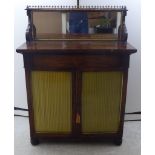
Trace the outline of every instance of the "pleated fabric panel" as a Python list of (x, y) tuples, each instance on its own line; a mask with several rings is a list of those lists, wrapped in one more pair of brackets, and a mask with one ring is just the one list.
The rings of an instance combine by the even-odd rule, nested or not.
[(71, 107), (72, 99), (72, 86), (71, 73), (67, 72), (61, 72), (41, 71), (32, 71), (31, 76), (32, 91), (33, 101), (34, 116), (35, 128), (36, 132), (41, 133), (70, 133), (71, 131), (71, 123), (72, 105)]
[(119, 124), (120, 120), (120, 110), (122, 91), (123, 78), (123, 74), (120, 72), (85, 72), (83, 73), (82, 82), (82, 132), (86, 134), (89, 133), (114, 133), (118, 131)]

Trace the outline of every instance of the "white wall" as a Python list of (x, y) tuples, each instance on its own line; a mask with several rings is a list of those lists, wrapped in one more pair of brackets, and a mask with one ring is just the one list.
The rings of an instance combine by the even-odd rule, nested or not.
[[(126, 20), (126, 24), (128, 31), (129, 34), (128, 41), (130, 43), (138, 49), (138, 53), (136, 54), (131, 55), (130, 64), (128, 83), (127, 101), (126, 110), (126, 111), (130, 112), (131, 111), (137, 111), (141, 109), (141, 99), (140, 95), (141, 89), (141, 56), (141, 20), (141, 15), (140, 0), (81, 0), (80, 4), (83, 5), (126, 5), (129, 11), (128, 12)], [(15, 33), (14, 39), (15, 49), (24, 42), (25, 42), (25, 33), (27, 25), (27, 21), (26, 10), (25, 12), (26, 5), (74, 5), (76, 4), (76, 0), (21, 0), (15, 0), (14, 6), (15, 10), (14, 14), (15, 16), (14, 35)], [(23, 107), (27, 107), (26, 91), (25, 82), (25, 77), (23, 65), (23, 60), (22, 55), (15, 52), (14, 55), (15, 65), (14, 63), (15, 77), (15, 84), (14, 82), (15, 88), (15, 97), (14, 95), (15, 101), (15, 106)]]

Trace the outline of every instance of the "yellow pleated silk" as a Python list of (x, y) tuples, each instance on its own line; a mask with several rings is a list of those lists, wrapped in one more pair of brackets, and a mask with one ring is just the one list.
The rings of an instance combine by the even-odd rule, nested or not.
[(67, 72), (61, 72), (41, 71), (32, 71), (31, 76), (32, 93), (33, 99), (34, 120), (35, 125), (35, 129), (37, 133), (69, 133), (71, 132), (71, 128), (72, 102), (72, 82), (71, 73)]
[(82, 131), (84, 134), (91, 133), (114, 133), (118, 131), (118, 128), (120, 120), (120, 109), (122, 90), (123, 78), (123, 74), (120, 72), (85, 72), (83, 73), (82, 82)]

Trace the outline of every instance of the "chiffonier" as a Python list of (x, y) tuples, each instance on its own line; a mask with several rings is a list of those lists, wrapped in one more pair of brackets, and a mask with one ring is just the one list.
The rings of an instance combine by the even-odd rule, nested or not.
[(127, 89), (128, 70), (129, 66), (130, 55), (138, 51), (126, 41), (128, 36), (125, 21), (127, 10), (125, 6), (76, 6), (27, 6), (26, 10), (28, 17), (28, 27), (26, 31), (26, 42), (16, 49), (17, 52), (23, 54), (26, 81), (28, 108), (29, 112), (30, 132), (31, 141), (32, 145), (36, 145), (45, 140), (56, 141), (111, 141), (118, 145), (122, 144), (124, 117)]

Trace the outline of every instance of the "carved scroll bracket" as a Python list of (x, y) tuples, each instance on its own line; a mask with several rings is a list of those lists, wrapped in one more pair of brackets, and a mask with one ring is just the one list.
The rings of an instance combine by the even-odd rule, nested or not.
[(126, 27), (125, 22), (125, 18), (127, 14), (127, 13), (126, 9), (122, 11), (122, 18), (121, 23), (118, 30), (118, 39), (119, 41), (123, 41), (126, 42), (128, 38), (127, 28)]
[(26, 35), (26, 41), (31, 41), (35, 40), (36, 34), (36, 29), (32, 22), (32, 11), (31, 10), (27, 10), (28, 22), (28, 26), (27, 27), (25, 37)]

